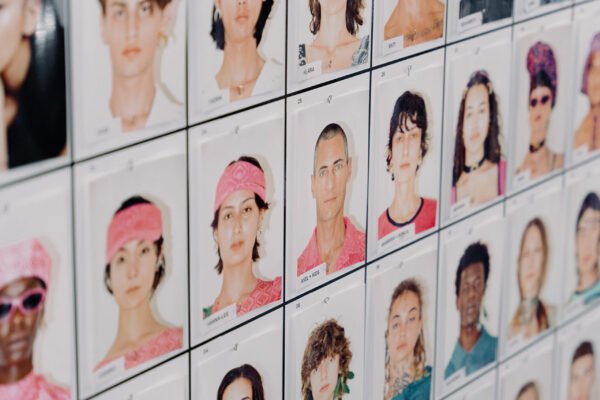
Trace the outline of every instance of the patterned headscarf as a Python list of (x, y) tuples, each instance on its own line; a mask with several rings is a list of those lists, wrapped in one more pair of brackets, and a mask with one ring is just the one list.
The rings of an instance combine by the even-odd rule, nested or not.
[(527, 56), (527, 67), (530, 77), (530, 94), (538, 85), (539, 87), (536, 77), (540, 72), (544, 72), (548, 77), (550, 81), (550, 89), (552, 93), (552, 108), (555, 104), (557, 88), (557, 68), (556, 61), (553, 50), (548, 44), (538, 41), (529, 50)]

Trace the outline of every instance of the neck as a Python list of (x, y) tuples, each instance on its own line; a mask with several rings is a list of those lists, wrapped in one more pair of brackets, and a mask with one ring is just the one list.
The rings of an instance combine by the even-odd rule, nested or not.
[(534, 148), (538, 148), (542, 146), (542, 145), (545, 141), (546, 135), (546, 131), (541, 131), (543, 132), (536, 132), (531, 135), (529, 145)]
[(468, 167), (472, 167), (477, 165), (484, 157), (484, 150), (482, 146), (475, 151), (471, 152), (467, 151), (465, 155), (465, 165)]
[(345, 226), (342, 212), (341, 212), (330, 220), (324, 221), (317, 220), (317, 234), (316, 236), (319, 252), (323, 259), (326, 259), (323, 256), (334, 252), (343, 246), (345, 235)]
[(329, 51), (333, 51), (339, 44), (349, 40), (351, 36), (346, 27), (345, 8), (344, 12), (331, 15), (325, 14), (321, 14), (321, 22), (320, 29), (314, 41), (325, 47)]
[(590, 113), (597, 115), (595, 116), (600, 116), (600, 102), (599, 102), (595, 104), (590, 103)]
[(391, 215), (412, 216), (420, 204), (421, 198), (416, 192), (415, 183), (415, 177), (411, 177), (411, 179), (404, 182), (396, 181), (393, 202), (390, 208)]
[(224, 50), (224, 56), (222, 65), (217, 74), (224, 88), (228, 88), (234, 86), (243, 84), (257, 79), (260, 72), (260, 66), (262, 59), (257, 50), (256, 40), (253, 36), (240, 42), (226, 43)]
[(224, 304), (220, 307), (236, 303), (243, 297), (251, 293), (257, 285), (257, 279), (254, 275), (252, 269), (252, 259), (250, 258), (238, 264), (227, 265), (223, 267), (223, 283), (220, 293), (218, 297)]
[(1, 77), (5, 86), (5, 91), (9, 94), (18, 92), (24, 82), (28, 72), (32, 56), (31, 46), (28, 38), (23, 38), (20, 43), (14, 57), (12, 59), (6, 68), (2, 72)]
[(117, 337), (122, 341), (129, 343), (138, 343), (140, 339), (154, 330), (161, 325), (156, 320), (151, 309), (149, 301), (145, 301), (133, 308), (127, 309), (120, 309), (118, 324)]
[(481, 335), (481, 332), (478, 328), (478, 324), (473, 324), (465, 326), (461, 326), (460, 331), (459, 341), (462, 347), (466, 352), (470, 352), (473, 348)]
[(33, 363), (31, 357), (24, 360), (19, 363), (6, 366), (0, 366), (0, 384), (3, 385), (12, 384), (16, 383), (26, 377), (29, 373), (33, 371)]
[(579, 280), (579, 285), (578, 290), (583, 291), (581, 290), (586, 290), (592, 287), (599, 279), (599, 274), (598, 267), (591, 269), (582, 273), (580, 271)]
[(153, 104), (156, 92), (156, 88), (154, 82), (153, 69), (151, 67), (138, 76), (128, 78), (120, 77), (113, 72), (113, 78), (112, 91), (109, 103), (111, 112), (114, 117), (129, 119), (149, 114)]
[(399, 0), (395, 9), (396, 10), (402, 10), (402, 13), (407, 17), (412, 18), (410, 19), (416, 18), (419, 16), (422, 6), (425, 0)]

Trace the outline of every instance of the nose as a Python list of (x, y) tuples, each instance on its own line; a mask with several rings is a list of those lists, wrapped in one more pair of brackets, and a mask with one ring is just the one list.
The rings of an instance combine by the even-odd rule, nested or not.
[(139, 265), (140, 261), (139, 256), (136, 256), (134, 260), (133, 261), (129, 263), (127, 271), (127, 278), (132, 279), (136, 277), (138, 273), (139, 269)]
[(327, 379), (328, 375), (328, 369), (325, 363), (322, 363), (320, 367), (320, 371), (321, 379), (323, 380)]
[(137, 13), (133, 12), (128, 12), (127, 23), (127, 38), (131, 40), (136, 38), (139, 30), (139, 19)]

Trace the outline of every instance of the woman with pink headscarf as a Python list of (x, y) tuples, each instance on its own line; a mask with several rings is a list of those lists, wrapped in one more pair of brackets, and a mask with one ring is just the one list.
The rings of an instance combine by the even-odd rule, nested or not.
[(206, 318), (228, 307), (235, 305), (236, 315), (239, 316), (281, 299), (281, 276), (269, 281), (261, 279), (254, 274), (253, 264), (260, 259), (259, 246), (259, 239), (265, 214), (269, 207), (266, 196), (266, 182), (264, 172), (259, 162), (253, 157), (243, 156), (228, 165), (218, 181), (213, 210), (214, 214), (211, 225), (219, 259), (215, 267), (216, 272), (223, 275), (221, 288), (213, 304), (203, 309), (203, 318)]
[(582, 122), (575, 134), (574, 141), (574, 149), (586, 146), (588, 151), (594, 151), (600, 149), (600, 31), (593, 37), (586, 63), (584, 68), (581, 92), (588, 97), (590, 105), (590, 110)]
[(119, 308), (118, 326), (116, 336), (106, 354), (95, 370), (122, 361), (126, 370), (182, 347), (182, 328), (166, 326), (154, 314), (151, 302), (154, 293), (164, 277), (166, 265), (163, 232), (163, 222), (160, 208), (141, 196), (133, 196), (125, 201), (115, 213), (108, 228), (104, 282), (107, 290), (114, 298)]
[(65, 400), (71, 398), (69, 390), (48, 382), (47, 377), (34, 373), (33, 356), (34, 343), (44, 315), (47, 294), (51, 279), (52, 260), (44, 247), (38, 239), (31, 239), (0, 248), (0, 400)]

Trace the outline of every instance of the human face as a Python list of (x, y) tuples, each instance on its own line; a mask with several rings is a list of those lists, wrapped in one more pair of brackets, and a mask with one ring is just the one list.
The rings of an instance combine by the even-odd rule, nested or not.
[(600, 105), (600, 51), (598, 51), (593, 53), (591, 65), (587, 76), (588, 80), (588, 84), (587, 89), (588, 93), (588, 97), (592, 105)]
[(225, 31), (225, 45), (232, 43), (237, 43), (252, 39), (262, 6), (263, 0), (215, 0), (215, 6), (220, 12)]
[(340, 356), (339, 355), (330, 356), (321, 361), (318, 367), (310, 372), (310, 384), (313, 400), (331, 400), (336, 386), (339, 373), (339, 366)]
[(40, 0), (0, 0), (0, 36), (2, 39), (2, 44), (0, 47), (0, 74), (4, 72), (14, 58), (23, 39), (33, 34), (40, 11)]
[(532, 388), (529, 388), (519, 396), (517, 400), (539, 400), (539, 397), (536, 389)]
[(541, 288), (544, 266), (544, 246), (541, 233), (538, 227), (534, 226), (530, 226), (525, 233), (523, 240), (519, 262), (519, 268), (518, 275), (521, 292), (523, 299), (531, 299), (537, 297)]
[(255, 197), (255, 193), (249, 190), (239, 190), (226, 198), (219, 209), (218, 222), (217, 227), (214, 232), (214, 238), (217, 243), (224, 268), (231, 265), (239, 265), (247, 262), (251, 262), (252, 256), (252, 250), (256, 241), (258, 229), (262, 223), (263, 211), (258, 208)]
[(592, 355), (590, 354), (577, 358), (571, 365), (569, 400), (591, 400), (591, 389), (594, 383), (595, 371), (594, 359)]
[[(5, 320), (0, 321), (0, 368), (4, 368), (20, 364), (32, 358), (34, 342), (40, 324), (43, 316), (44, 306), (43, 303), (39, 308), (29, 313), (23, 314), (20, 309), (15, 310), (10, 317)], [(39, 288), (43, 288), (40, 280), (33, 278), (21, 278), (6, 285), (0, 289), (0, 297), (4, 297), (10, 299), (14, 299), (19, 297), (28, 290)]]
[(121, 247), (113, 257), (110, 264), (110, 284), (115, 300), (121, 309), (131, 309), (145, 302), (149, 302), (153, 289), (152, 287), (154, 282), (159, 256), (156, 252), (156, 244), (149, 240), (132, 240)]
[(223, 393), (223, 400), (254, 400), (252, 394), (252, 386), (251, 382), (247, 379), (243, 378), (238, 378), (229, 384)]
[(392, 138), (392, 151), (390, 165), (390, 170), (394, 175), (394, 179), (398, 182), (405, 183), (415, 179), (417, 169), (421, 162), (421, 147), (422, 129), (420, 128), (408, 118), (405, 127), (406, 131), (401, 131), (399, 126)]
[(311, 178), (311, 189), (313, 197), (316, 201), (317, 215), (317, 219), (322, 222), (329, 221), (342, 214), (344, 206), (346, 193), (346, 186), (351, 176), (351, 160), (346, 158), (343, 139), (341, 135), (337, 135), (330, 139), (321, 141), (317, 147), (315, 157), (314, 173)]
[(163, 10), (152, 0), (106, 0), (106, 10), (101, 19), (101, 30), (103, 41), (109, 48), (113, 72), (115, 76), (123, 79), (134, 78), (146, 73), (152, 74), (156, 52), (159, 46), (161, 34), (165, 34), (168, 25), (170, 4)]
[(584, 211), (577, 227), (576, 246), (579, 273), (582, 274), (588, 273), (597, 267), (599, 254), (600, 230), (600, 211), (589, 208)]
[(339, 14), (345, 14), (348, 0), (319, 0), (320, 5), (321, 9), (321, 15), (330, 15), (328, 16)]
[(465, 105), (463, 125), (463, 140), (465, 148), (468, 153), (474, 153), (481, 152), (486, 138), (488, 134), (490, 119), (490, 113), (489, 96), (487, 87), (483, 84), (479, 84), (469, 88), (465, 101)]
[(457, 309), (459, 310), (461, 327), (467, 327), (475, 325), (479, 322), (480, 311), (485, 291), (485, 279), (483, 263), (477, 262), (468, 266), (462, 271), (460, 280), (459, 293), (457, 299)]
[(396, 299), (392, 305), (388, 321), (387, 346), (388, 346), (391, 363), (394, 364), (405, 362), (410, 362), (413, 358), (415, 346), (422, 330), (421, 310), (418, 295), (411, 291), (406, 291)]
[(552, 112), (552, 93), (551, 89), (545, 86), (538, 86), (530, 92), (529, 103), (529, 122), (531, 130), (531, 140), (535, 145), (545, 139)]

